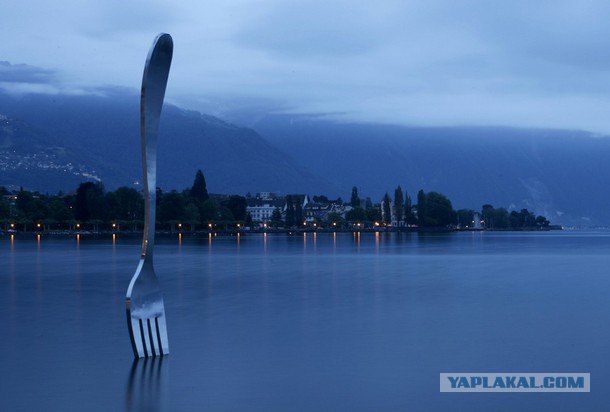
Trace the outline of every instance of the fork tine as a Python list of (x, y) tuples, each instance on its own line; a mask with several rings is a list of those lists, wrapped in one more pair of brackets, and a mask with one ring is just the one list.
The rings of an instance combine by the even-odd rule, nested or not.
[(146, 320), (148, 335), (149, 340), (151, 348), (151, 353), (152, 357), (156, 357), (158, 354), (158, 345), (156, 341), (156, 331), (153, 332), (154, 324), (154, 318), (152, 324), (151, 323), (151, 318), (146, 319)]
[(148, 328), (148, 324), (146, 320), (147, 319), (139, 319), (139, 325), (142, 338), (142, 341), (144, 349), (144, 353), (145, 357), (153, 356), (152, 355), (152, 350), (151, 345)]
[(140, 358), (145, 356), (143, 347), (142, 343), (142, 339), (140, 329), (140, 325), (138, 319), (132, 318), (128, 312), (128, 321), (130, 337), (132, 345), (132, 348), (136, 357)]
[(161, 356), (169, 354), (168, 334), (167, 333), (165, 316), (163, 312), (161, 315), (154, 319), (157, 327), (157, 336), (159, 344), (160, 352)]

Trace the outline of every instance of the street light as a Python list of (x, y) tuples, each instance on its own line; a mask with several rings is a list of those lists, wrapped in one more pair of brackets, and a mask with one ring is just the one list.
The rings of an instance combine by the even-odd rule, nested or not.
[(178, 223), (178, 227), (181, 228), (182, 228), (182, 224), (180, 223)]

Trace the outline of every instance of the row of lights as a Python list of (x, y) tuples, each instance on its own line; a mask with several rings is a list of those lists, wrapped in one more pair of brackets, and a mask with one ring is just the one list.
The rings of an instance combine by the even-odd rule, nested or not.
[[(116, 223), (112, 223), (112, 228), (114, 229), (118, 228)], [(376, 227), (380, 226), (380, 222), (373, 222)], [(207, 226), (211, 229), (214, 225), (210, 222)], [(80, 228), (80, 223), (76, 223), (75, 226), (77, 229)], [(15, 227), (15, 223), (10, 223), (10, 227), (13, 228)], [(182, 226), (182, 223), (178, 223), (177, 225), (181, 230)], [(267, 223), (264, 223), (262, 227), (267, 228), (268, 227)], [(312, 225), (313, 227), (317, 227), (317, 223), (314, 222)], [(337, 223), (333, 221), (332, 226), (336, 227)], [(241, 228), (241, 224), (237, 223), (239, 224), (236, 224), (237, 228)], [(307, 221), (303, 222), (303, 226), (307, 226)], [(37, 223), (37, 227), (39, 228), (41, 227), (41, 223)], [(355, 224), (359, 227), (361, 226), (361, 223), (359, 223)]]

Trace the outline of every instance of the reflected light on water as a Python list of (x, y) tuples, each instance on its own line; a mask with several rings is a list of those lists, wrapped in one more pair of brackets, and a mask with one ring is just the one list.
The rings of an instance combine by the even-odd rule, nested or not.
[(164, 357), (157, 357), (134, 360), (129, 373), (128, 382), (126, 388), (126, 411), (163, 411), (167, 410), (166, 394), (168, 383), (168, 360)]
[[(75, 249), (74, 238), (45, 236), (45, 250), (36, 255), (37, 241), (29, 234), (5, 235), (0, 282), (1, 363), (7, 372), (0, 386), (2, 411), (73, 410), (75, 405), (91, 405), (93, 410), (225, 410), (286, 410), (296, 403), (302, 410), (391, 410), (406, 404), (417, 410), (438, 411), (473, 408), (472, 402), (433, 396), (438, 390), (431, 379), (449, 364), (492, 365), (500, 371), (536, 365), (541, 370), (552, 370), (559, 360), (568, 365), (584, 365), (598, 376), (610, 375), (610, 367), (595, 356), (605, 352), (610, 334), (593, 314), (607, 308), (610, 283), (607, 270), (610, 234), (554, 233), (454, 233), (444, 236), (367, 232), (360, 238), (353, 230), (351, 242), (348, 233), (320, 233), (316, 252), (303, 253), (303, 240), (294, 231), (292, 236), (246, 233), (237, 253), (234, 239), (219, 235), (210, 259), (204, 252), (206, 235), (184, 238), (180, 255), (176, 255), (176, 237), (160, 237), (156, 257), (171, 326), (170, 339), (175, 350), (168, 358), (132, 361), (125, 322), (124, 295), (142, 240), (124, 235), (113, 256), (107, 236), (83, 236), (83, 249)], [(562, 398), (550, 405), (550, 397), (527, 398), (531, 410), (604, 410), (608, 397), (595, 390), (586, 399)], [(498, 410), (497, 397), (478, 400), (475, 410)], [(523, 409), (524, 401), (506, 397), (500, 409)], [(468, 343), (456, 359), (455, 342)], [(267, 254), (262, 254), (264, 239), (268, 240)], [(565, 301), (578, 301), (578, 305), (565, 306)], [(549, 343), (532, 346), (532, 341)], [(589, 346), (585, 352), (573, 349)]]
[(360, 249), (361, 232), (357, 231), (359, 232), (353, 232), (353, 235), (354, 241), (356, 245), (358, 250)]
[(179, 233), (178, 236), (178, 244), (180, 250), (182, 246), (182, 233)]

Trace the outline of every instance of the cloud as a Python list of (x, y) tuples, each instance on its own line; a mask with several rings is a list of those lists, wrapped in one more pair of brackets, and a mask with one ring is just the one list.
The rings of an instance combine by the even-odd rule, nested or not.
[[(175, 55), (166, 97), (195, 109), (246, 120), (270, 110), (310, 114), (340, 112), (343, 120), (430, 125), (464, 124), (579, 128), (599, 132), (610, 132), (610, 43), (610, 27), (605, 21), (610, 12), (609, 2), (588, 0), (576, 2), (561, 0), (533, 2), (446, 1), (435, 0), (358, 2), (341, 0), (332, 1), (230, 0), (222, 2), (117, 1), (67, 0), (61, 4), (30, 0), (4, 4), (0, 25), (12, 35), (12, 41), (0, 44), (1, 59), (49, 68), (5, 74), (4, 82), (61, 85), (60, 90), (92, 90), (108, 84), (138, 89), (148, 46), (158, 31), (171, 32), (175, 41)], [(21, 90), (37, 87), (20, 85)]]
[(235, 32), (232, 40), (239, 46), (256, 49), (272, 53), (278, 56), (289, 56), (293, 58), (311, 58), (317, 56), (340, 56), (358, 55), (382, 46), (386, 31), (383, 13), (377, 13), (378, 10), (353, 2), (340, 1), (330, 2), (326, 1), (288, 2), (280, 1), (256, 14)]
[(56, 79), (56, 74), (54, 71), (42, 68), (24, 64), (16, 64), (14, 65), (6, 61), (0, 61), (0, 82), (15, 83), (30, 83), (34, 84), (45, 83), (50, 83)]

